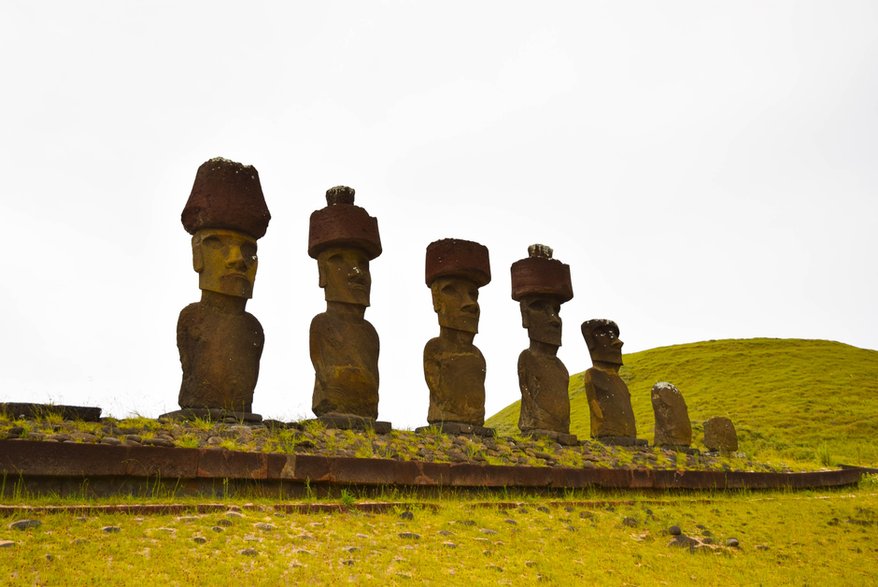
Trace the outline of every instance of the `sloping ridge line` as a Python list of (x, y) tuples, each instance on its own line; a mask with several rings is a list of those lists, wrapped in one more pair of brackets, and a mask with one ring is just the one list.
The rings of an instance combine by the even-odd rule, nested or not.
[(802, 489), (844, 486), (857, 484), (864, 472), (858, 468), (797, 473), (606, 469), (580, 469), (553, 467), (526, 467), (439, 463), (362, 458), (330, 457), (314, 455), (240, 452), (217, 449), (199, 449), (120, 446), (14, 440), (2, 440), (0, 444), (0, 473), (7, 478), (108, 478), (217, 479), (257, 481), (286, 481), (298, 483), (375, 486), (550, 488), (681, 489), (761, 489), (784, 488)]

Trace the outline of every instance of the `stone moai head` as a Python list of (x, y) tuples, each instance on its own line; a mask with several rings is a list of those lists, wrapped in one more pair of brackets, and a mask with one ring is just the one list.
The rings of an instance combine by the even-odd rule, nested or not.
[(426, 254), (425, 279), (427, 286), (431, 288), (434, 310), (438, 315), (438, 320), (441, 327), (476, 334), (478, 330), (480, 311), (478, 300), (479, 288), (489, 283), (491, 279), (488, 249), (477, 242), (455, 239), (442, 239), (427, 245)]
[(529, 256), (516, 262), (511, 266), (512, 298), (520, 303), (523, 327), (527, 329), (530, 340), (561, 347), (562, 322), (559, 314), (561, 305), (572, 299), (573, 295), (569, 265), (552, 258), (553, 250), (546, 245), (534, 244), (528, 248)]
[(354, 204), (355, 189), (344, 186), (336, 186), (326, 191), (327, 206), (311, 213), (310, 222), (308, 254), (318, 262), (319, 286), (324, 289), (325, 301), (348, 303), (366, 307), (370, 305), (371, 276), (368, 263), (381, 254), (382, 250), (376, 217), (370, 217), (366, 210)]
[(184, 227), (192, 235), (193, 268), (199, 275), (199, 289), (247, 299), (252, 297), (257, 265), (257, 240), (264, 235), (271, 217), (265, 202), (257, 170), (253, 167), (221, 158), (214, 158), (199, 166), (191, 193), (180, 217)]
[(591, 319), (582, 324), (581, 329), (593, 363), (600, 362), (619, 366), (623, 364), (621, 351), (623, 343), (619, 338), (619, 329), (616, 323), (608, 319)]

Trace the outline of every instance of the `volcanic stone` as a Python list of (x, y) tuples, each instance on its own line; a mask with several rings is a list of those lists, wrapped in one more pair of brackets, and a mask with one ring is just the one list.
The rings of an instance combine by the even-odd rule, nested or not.
[(682, 395), (677, 387), (667, 382), (659, 382), (653, 386), (651, 396), (655, 419), (654, 445), (661, 447), (687, 447), (691, 446), (692, 431), (686, 404)]
[(704, 422), (704, 445), (709, 451), (733, 452), (738, 450), (738, 441), (735, 427), (731, 420), (725, 417), (714, 417)]

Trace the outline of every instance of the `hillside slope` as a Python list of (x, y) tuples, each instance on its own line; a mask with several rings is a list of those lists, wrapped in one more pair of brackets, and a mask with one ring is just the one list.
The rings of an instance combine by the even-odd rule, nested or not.
[[(701, 446), (702, 422), (712, 416), (727, 416), (736, 424), (742, 451), (757, 455), (775, 455), (802, 460), (819, 460), (869, 465), (878, 464), (878, 353), (832, 341), (787, 339), (747, 339), (743, 340), (718, 340), (665, 347), (624, 355), (625, 364), (620, 372), (630, 389), (640, 437), (652, 442), (654, 421), (650, 398), (651, 386), (658, 381), (669, 381), (678, 387), (686, 400), (693, 425), (694, 445)], [(585, 439), (590, 436), (589, 412), (584, 390), (583, 372), (570, 377), (571, 432)], [(505, 434), (516, 433), (520, 402), (515, 402), (488, 419), (486, 424)]]

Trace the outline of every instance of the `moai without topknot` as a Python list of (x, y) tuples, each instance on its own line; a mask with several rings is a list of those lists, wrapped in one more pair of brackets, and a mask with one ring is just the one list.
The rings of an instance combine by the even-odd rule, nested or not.
[(569, 434), (570, 418), (570, 404), (568, 392), (569, 373), (557, 354), (562, 341), (562, 322), (559, 314), (561, 305), (573, 298), (569, 265), (552, 258), (552, 248), (535, 243), (528, 248), (529, 256), (511, 265), (512, 298), (520, 304), (523, 327), (527, 329), (531, 345), (519, 354), (518, 365), (519, 384), (522, 397), (518, 427), (524, 434), (548, 437), (562, 444), (573, 445), (579, 443), (574, 435)]
[(252, 404), (264, 342), (264, 333), (259, 321), (245, 310), (247, 300), (252, 297), (257, 267), (257, 240), (265, 234), (270, 218), (261, 187), (257, 170), (253, 167), (216, 157), (199, 166), (191, 193), (181, 216), (183, 226), (192, 236), (193, 269), (199, 274), (200, 301), (189, 305), (181, 311), (177, 326), (177, 341), (183, 373), (179, 397), (180, 411), (164, 415), (170, 417), (202, 417), (213, 418), (231, 415), (238, 419), (260, 421), (261, 417), (252, 413)]
[(584, 375), (585, 387), (590, 412), (591, 436), (606, 444), (629, 445), (645, 445), (646, 441), (636, 439), (636, 426), (628, 387), (619, 375), (619, 370), (623, 363), (621, 350), (623, 343), (619, 338), (619, 329), (615, 322), (605, 319), (592, 319), (583, 323), (581, 329), (591, 357), (593, 367), (587, 370)]
[(430, 392), (430, 401), (427, 419), (430, 425), (439, 427), (446, 433), (492, 436), (495, 430), (484, 427), (486, 363), (482, 353), (473, 343), (478, 327), (480, 312), (478, 300), (479, 288), (489, 283), (491, 279), (488, 249), (477, 242), (454, 239), (442, 239), (427, 246), (425, 274), (427, 286), (431, 288), (434, 310), (438, 316), (440, 334), (426, 343), (423, 358), (425, 379)]
[(324, 291), (327, 309), (313, 318), (310, 328), (310, 357), (315, 370), (315, 381), (311, 409), (326, 426), (338, 428), (371, 428), (380, 433), (390, 432), (390, 422), (377, 422), (379, 394), (379, 337), (374, 327), (363, 317), (370, 302), (371, 278), (369, 263), (382, 252), (377, 220), (364, 209), (354, 204), (355, 189), (338, 185), (326, 192), (327, 207), (312, 212), (310, 219), (308, 255), (317, 260), (320, 286)]
[(653, 445), (674, 450), (686, 452), (697, 452), (697, 450), (690, 449), (692, 437), (692, 430), (686, 403), (678, 388), (669, 382), (658, 382), (653, 387), (651, 393), (651, 400), (655, 416), (654, 439)]

